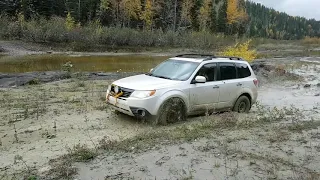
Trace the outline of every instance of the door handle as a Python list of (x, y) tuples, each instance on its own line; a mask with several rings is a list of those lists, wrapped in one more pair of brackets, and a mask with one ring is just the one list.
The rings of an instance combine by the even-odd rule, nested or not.
[(220, 87), (216, 85), (217, 86), (213, 86), (213, 89), (218, 89)]
[(242, 83), (238, 83), (237, 86), (242, 86)]

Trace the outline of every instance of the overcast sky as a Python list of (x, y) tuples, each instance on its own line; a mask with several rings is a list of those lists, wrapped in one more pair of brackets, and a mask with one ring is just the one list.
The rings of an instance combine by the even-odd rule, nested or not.
[(285, 12), (290, 15), (297, 16), (302, 16), (308, 18), (313, 18), (317, 20), (320, 20), (320, 0), (249, 0), (251, 1), (260, 3), (268, 7), (271, 7), (279, 11)]

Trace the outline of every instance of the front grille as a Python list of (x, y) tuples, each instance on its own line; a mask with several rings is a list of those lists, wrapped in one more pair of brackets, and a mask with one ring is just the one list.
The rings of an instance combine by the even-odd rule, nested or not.
[[(123, 92), (123, 94), (119, 97), (126, 98), (130, 97), (130, 96), (133, 92), (134, 90), (122, 87), (119, 86), (119, 92)], [(114, 84), (111, 88), (111, 92), (114, 94), (115, 94), (114, 89)]]

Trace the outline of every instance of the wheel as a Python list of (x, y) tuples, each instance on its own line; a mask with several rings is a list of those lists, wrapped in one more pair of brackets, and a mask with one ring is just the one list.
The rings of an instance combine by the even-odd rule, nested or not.
[(184, 103), (182, 99), (178, 98), (171, 98), (163, 103), (160, 108), (157, 116), (156, 117), (155, 123), (161, 125), (167, 125), (168, 123), (172, 123), (180, 121), (185, 121), (187, 116), (186, 113), (186, 108)]
[(249, 98), (246, 96), (240, 96), (236, 102), (233, 108), (233, 111), (240, 113), (248, 113), (251, 108), (251, 104)]

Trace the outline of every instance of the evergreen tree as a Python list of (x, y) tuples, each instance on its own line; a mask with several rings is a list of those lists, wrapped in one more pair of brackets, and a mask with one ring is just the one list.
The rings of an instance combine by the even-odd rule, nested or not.
[(210, 31), (212, 32), (216, 32), (218, 28), (217, 25), (218, 24), (217, 19), (218, 19), (217, 17), (216, 4), (213, 4), (210, 16), (211, 20), (210, 23), (209, 27), (210, 25)]
[(223, 33), (227, 32), (226, 31), (227, 17), (227, 2), (225, 1), (223, 1), (221, 7), (219, 8), (217, 22), (217, 31)]
[(260, 4), (245, 0), (145, 0), (0, 0), (0, 13), (14, 18), (11, 19), (22, 19), (27, 21), (33, 18), (38, 19), (43, 17), (48, 19), (54, 16), (67, 17), (78, 23), (84, 24), (99, 20), (102, 26), (109, 26), (124, 25), (131, 28), (141, 28), (143, 24), (146, 29), (154, 28), (165, 30), (176, 30), (180, 27), (187, 28), (194, 31), (207, 30), (228, 34), (232, 34), (245, 35), (251, 37), (258, 37), (280, 39), (300, 39), (307, 36), (314, 37), (320, 37), (320, 22), (314, 19), (308, 19), (301, 17), (294, 17), (282, 12), (275, 11)]

